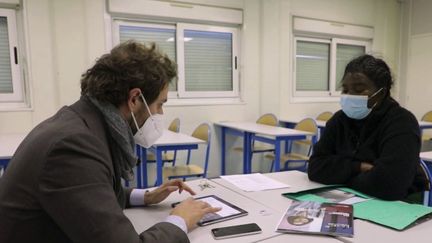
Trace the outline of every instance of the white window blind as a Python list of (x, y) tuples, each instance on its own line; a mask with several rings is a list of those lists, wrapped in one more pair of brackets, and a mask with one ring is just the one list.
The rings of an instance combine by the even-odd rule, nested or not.
[(308, 97), (315, 98), (332, 97), (336, 97), (340, 95), (341, 85), (341, 81), (346, 65), (353, 59), (364, 54), (369, 50), (370, 42), (337, 38), (332, 38), (328, 39), (296, 36), (295, 39), (295, 68), (294, 97)]
[[(128, 40), (135, 40), (145, 44), (156, 43), (160, 50), (166, 54), (171, 60), (176, 61), (176, 32), (175, 27), (150, 25), (146, 26), (130, 24), (124, 25), (120, 24), (119, 29), (119, 34), (120, 42), (124, 42)], [(172, 80), (169, 87), (169, 91), (177, 91), (177, 80)]]
[(140, 22), (129, 20), (114, 20), (113, 25), (113, 45), (132, 39), (145, 43), (155, 42), (163, 52), (167, 53), (169, 57), (176, 61), (178, 68), (178, 79), (170, 88), (169, 99), (196, 98), (213, 98), (226, 97), (235, 98), (239, 97), (239, 82), (237, 66), (237, 28), (181, 23), (152, 23)]
[(341, 89), (341, 83), (346, 65), (353, 59), (357, 57), (366, 53), (366, 47), (364, 46), (358, 46), (346, 44), (337, 44), (336, 55), (336, 79), (337, 85), (336, 87), (339, 92)]
[(11, 57), (9, 41), (8, 28), (7, 17), (0, 17), (0, 93), (13, 93), (13, 84), (11, 66)]
[(329, 62), (330, 44), (326, 43), (303, 41), (297, 41), (296, 58), (296, 90), (301, 91), (325, 91), (329, 90)]
[(23, 80), (21, 80), (21, 70), (19, 65), (18, 40), (17, 35), (16, 14), (16, 10), (12, 9), (0, 9), (0, 103), (4, 103), (5, 106), (12, 107), (16, 105), (20, 107), (24, 101)]
[(233, 89), (232, 77), (233, 69), (232, 58), (232, 33), (204, 31), (190, 30), (186, 29), (184, 32), (184, 44), (185, 66), (185, 87), (186, 91), (232, 91)]

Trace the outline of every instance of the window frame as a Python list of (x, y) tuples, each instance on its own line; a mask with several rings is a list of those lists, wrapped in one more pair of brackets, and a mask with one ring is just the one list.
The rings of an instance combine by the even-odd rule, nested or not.
[(24, 93), (23, 86), (24, 88), (23, 80), (21, 79), (20, 56), (19, 58), (18, 35), (17, 22), (16, 17), (17, 15), (15, 10), (11, 9), (0, 8), (0, 17), (5, 17), (7, 20), (8, 35), (9, 47), (10, 61), (13, 92), (11, 93), (0, 93), (0, 104), (11, 103), (20, 103), (24, 102)]
[[(371, 50), (372, 40), (356, 40), (347, 38), (325, 37), (321, 36), (301, 35), (294, 35), (293, 42), (293, 68), (292, 75), (293, 85), (292, 100), (295, 101), (305, 102), (328, 101), (337, 101), (342, 93), (337, 90), (336, 69), (337, 45), (340, 44), (365, 47), (365, 53), (370, 53)], [(325, 91), (297, 91), (297, 81), (296, 77), (297, 67), (297, 45), (298, 41), (304, 41), (316, 43), (328, 43), (330, 46), (329, 57), (329, 75), (328, 79), (329, 85), (329, 90)]]
[[(169, 26), (172, 26), (176, 33), (176, 41), (175, 45), (176, 55), (176, 61), (178, 68), (177, 90), (168, 92), (168, 98), (172, 100), (205, 99), (213, 100), (222, 98), (240, 98), (239, 57), (239, 32), (238, 28), (232, 27), (218, 26), (198, 24), (194, 24), (179, 22), (161, 22), (142, 19), (139, 20), (135, 19), (113, 18), (112, 21), (112, 36), (113, 46), (114, 46), (120, 43), (120, 26), (123, 25), (143, 27), (148, 27), (165, 28), (170, 29)], [(218, 32), (231, 33), (232, 37), (232, 51), (231, 49), (232, 58), (231, 62), (232, 68), (232, 91), (186, 91), (184, 51), (184, 30), (211, 31)]]
[[(238, 57), (238, 49), (237, 47), (238, 43), (237, 36), (238, 34), (235, 28), (215, 26), (194, 24), (177, 23), (177, 43), (178, 71), (179, 80), (178, 83), (178, 92), (179, 98), (208, 98), (239, 97), (239, 92)], [(232, 33), (232, 48), (231, 52), (232, 56), (231, 60), (232, 74), (232, 91), (186, 91), (185, 69), (185, 65), (184, 42), (184, 30), (191, 30), (206, 31), (217, 32)]]

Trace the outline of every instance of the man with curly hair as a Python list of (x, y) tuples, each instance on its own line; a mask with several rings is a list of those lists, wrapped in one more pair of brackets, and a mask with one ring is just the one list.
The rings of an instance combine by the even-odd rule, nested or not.
[(177, 74), (176, 65), (167, 56), (160, 53), (154, 45), (148, 47), (137, 42), (129, 41), (117, 46), (97, 60), (95, 65), (82, 75), (81, 86), (81, 98), (74, 104), (61, 108), (55, 115), (36, 126), (23, 141), (17, 150), (0, 182), (0, 243), (15, 242), (90, 242), (94, 243), (163, 242), (189, 242), (187, 234), (205, 214), (219, 211), (207, 204), (190, 198), (177, 206), (165, 220), (138, 234), (123, 212), (124, 208), (134, 206), (144, 206), (161, 202), (173, 191), (195, 193), (180, 180), (168, 181), (155, 190), (123, 189), (121, 179), (132, 180), (137, 158), (134, 152), (135, 142), (146, 147), (151, 146), (161, 135), (160, 117), (163, 113), (163, 105), (167, 100), (168, 84)]

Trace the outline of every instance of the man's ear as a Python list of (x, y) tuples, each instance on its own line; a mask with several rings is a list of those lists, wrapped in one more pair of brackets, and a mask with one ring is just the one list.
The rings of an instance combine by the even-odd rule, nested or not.
[(141, 90), (138, 88), (134, 88), (130, 90), (128, 94), (128, 98), (127, 102), (128, 106), (131, 111), (135, 111), (136, 107), (137, 107), (139, 102), (141, 102), (140, 99)]

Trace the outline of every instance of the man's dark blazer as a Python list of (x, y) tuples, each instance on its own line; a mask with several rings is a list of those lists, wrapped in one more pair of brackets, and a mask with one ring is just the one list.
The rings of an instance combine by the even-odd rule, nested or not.
[[(138, 235), (118, 202), (113, 188), (115, 178), (108, 140), (106, 126), (102, 115), (92, 103), (83, 98), (69, 107), (63, 107), (57, 114), (43, 122), (33, 129), (20, 145), (10, 162), (5, 173), (0, 179), (0, 243), (41, 242), (45, 243), (54, 242), (118, 243), (141, 242), (189, 242), (187, 235), (178, 227), (170, 223), (164, 222), (159, 223)], [(131, 191), (125, 191), (127, 199)]]

